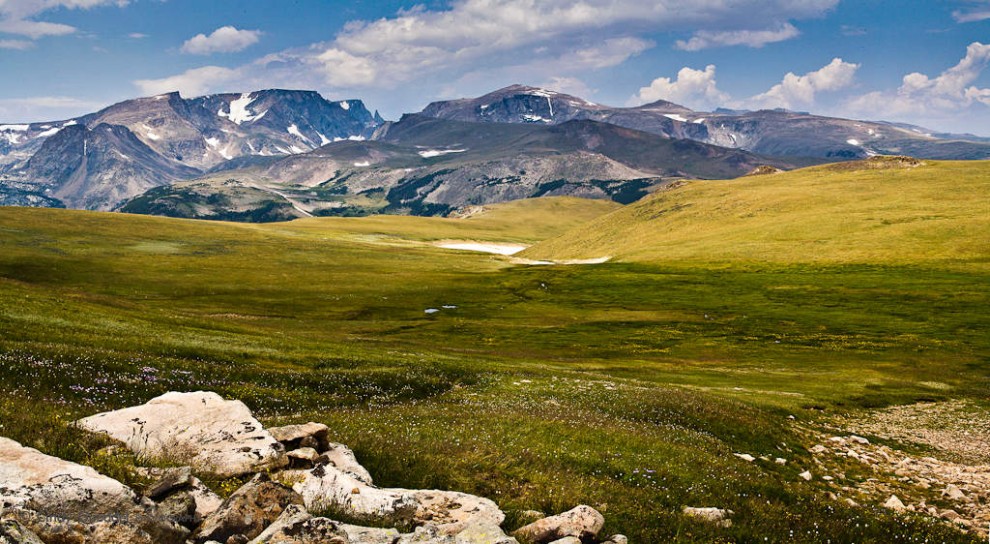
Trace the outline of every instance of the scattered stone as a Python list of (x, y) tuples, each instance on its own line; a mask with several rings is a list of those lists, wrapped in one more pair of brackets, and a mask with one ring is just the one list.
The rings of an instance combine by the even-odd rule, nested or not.
[(939, 515), (939, 517), (951, 521), (955, 521), (961, 518), (960, 514), (954, 510), (949, 509), (942, 511)]
[[(5, 438), (0, 438), (0, 501), (6, 518), (10, 510), (21, 510), (16, 520), (38, 535), (43, 541), (56, 540), (49, 537), (55, 532), (71, 533), (78, 530), (88, 533), (107, 533), (109, 520), (122, 527), (118, 531), (126, 531), (138, 540), (151, 539), (163, 543), (182, 543), (188, 533), (184, 528), (161, 517), (154, 503), (137, 495), (125, 485), (90, 468), (53, 457)], [(116, 522), (125, 518), (127, 525)]]
[(783, 458), (778, 457), (774, 459), (774, 462), (779, 465), (785, 465), (787, 464), (787, 460)]
[(589, 506), (581, 505), (569, 511), (542, 519), (518, 529), (514, 534), (518, 538), (542, 544), (547, 543), (567, 537), (576, 537), (583, 540), (594, 539), (604, 526), (604, 517), (597, 511)]
[(755, 461), (755, 457), (749, 454), (743, 453), (734, 453), (735, 456), (743, 460), (749, 462), (751, 462)]
[(966, 495), (961, 491), (959, 487), (954, 484), (948, 484), (942, 494), (943, 497), (946, 497), (951, 500), (957, 501), (966, 500)]
[(272, 481), (264, 474), (258, 474), (234, 493), (212, 514), (204, 520), (193, 536), (194, 543), (201, 544), (209, 540), (225, 541), (233, 535), (244, 535), (249, 539), (256, 537), (270, 524), (280, 517), (288, 505), (303, 505), (302, 497), (288, 487)]
[(226, 401), (214, 392), (177, 393), (169, 392), (142, 405), (99, 414), (81, 419), (77, 422), (79, 426), (90, 431), (104, 433), (126, 444), (130, 450), (147, 459), (161, 459), (189, 464), (196, 470), (213, 473), (221, 477), (231, 477), (283, 466), (287, 463), (281, 444), (253, 417), (249, 409), (239, 401)]
[(813, 477), (812, 473), (809, 471), (805, 471), (801, 473), (798, 476), (806, 481), (810, 481), (814, 478)]
[(826, 447), (820, 444), (813, 446), (809, 451), (814, 454), (822, 454), (827, 452), (828, 451)]
[(603, 544), (628, 544), (628, 539), (625, 535), (617, 534), (609, 537)]
[(327, 451), (329, 447), (329, 429), (326, 425), (314, 422), (310, 422), (305, 424), (276, 427), (268, 429), (269, 433), (278, 441), (283, 444), (286, 450), (291, 450), (309, 447), (321, 452)]
[(730, 510), (713, 507), (689, 507), (685, 506), (682, 511), (687, 516), (706, 522), (715, 524), (720, 527), (727, 528), (732, 526), (732, 522), (729, 518), (734, 512)]
[(848, 440), (857, 444), (864, 445), (869, 445), (870, 441), (863, 437), (855, 435), (849, 435)]
[(884, 507), (895, 511), (902, 511), (906, 509), (906, 508), (902, 501), (895, 495), (891, 495), (889, 499), (883, 504)]
[(582, 544), (581, 539), (574, 537), (564, 537), (566, 538), (559, 539), (552, 542), (549, 544)]

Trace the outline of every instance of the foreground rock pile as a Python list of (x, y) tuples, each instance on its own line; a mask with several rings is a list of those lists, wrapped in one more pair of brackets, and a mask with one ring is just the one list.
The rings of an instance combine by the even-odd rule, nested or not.
[[(0, 437), (0, 543), (91, 544), (123, 543), (152, 544), (511, 544), (526, 543), (547, 544), (626, 544), (625, 536), (598, 537), (606, 522), (600, 513), (583, 505), (565, 513), (533, 521), (509, 536), (500, 527), (506, 515), (489, 499), (451, 491), (379, 488), (346, 446), (329, 441), (329, 428), (317, 423), (265, 429), (241, 402), (224, 400), (214, 393), (168, 393), (143, 405), (80, 419), (78, 426), (116, 438), (141, 458), (181, 466), (139, 469), (152, 483), (140, 495), (123, 484), (92, 469), (52, 457)], [(209, 474), (224, 478), (253, 476), (224, 501), (194, 475)], [(337, 522), (333, 516), (365, 522), (368, 527)]]

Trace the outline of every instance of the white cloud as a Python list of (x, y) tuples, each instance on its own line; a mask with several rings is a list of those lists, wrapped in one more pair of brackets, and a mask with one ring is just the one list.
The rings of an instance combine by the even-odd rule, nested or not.
[(575, 77), (555, 76), (537, 83), (537, 86), (543, 88), (583, 98), (588, 98), (593, 97), (596, 91), (591, 88), (583, 81)]
[(978, 103), (990, 106), (990, 90), (973, 85), (990, 63), (990, 45), (974, 42), (968, 46), (964, 57), (955, 65), (933, 78), (921, 73), (909, 73), (903, 77), (901, 86), (895, 91), (876, 91), (853, 99), (846, 105), (849, 110), (860, 115), (896, 117), (936, 115), (964, 110)]
[(712, 31), (703, 30), (697, 31), (688, 41), (680, 40), (676, 42), (675, 48), (686, 51), (697, 51), (714, 47), (735, 46), (746, 46), (754, 48), (760, 48), (767, 44), (783, 41), (797, 37), (800, 33), (798, 29), (789, 23), (785, 23), (774, 29), (756, 30)]
[(860, 65), (846, 62), (839, 58), (835, 58), (827, 65), (816, 71), (810, 72), (802, 76), (791, 73), (786, 74), (781, 83), (775, 85), (767, 91), (750, 99), (746, 103), (748, 107), (763, 108), (793, 108), (810, 106), (814, 104), (817, 93), (841, 90), (850, 86)]
[(86, 9), (108, 5), (123, 6), (128, 5), (128, 0), (0, 0), (0, 33), (17, 34), (35, 39), (45, 36), (54, 36), (70, 34), (76, 31), (75, 27), (64, 24), (32, 20), (36, 16), (47, 11), (58, 8), (75, 9)]
[(977, 22), (990, 19), (990, 0), (971, 0), (971, 3), (975, 5), (969, 9), (963, 10), (957, 10), (952, 13), (955, 20), (960, 23), (964, 23)]
[(185, 96), (198, 96), (219, 89), (240, 76), (239, 70), (216, 66), (206, 66), (186, 71), (186, 72), (174, 76), (158, 79), (137, 80), (134, 84), (146, 95), (156, 95), (174, 91), (178, 91)]
[(199, 34), (188, 40), (182, 45), (181, 50), (184, 53), (200, 55), (208, 55), (216, 53), (225, 53), (242, 51), (260, 40), (262, 32), (255, 30), (243, 30), (230, 26), (224, 26), (216, 30), (208, 36), (204, 34)]
[(24, 50), (29, 49), (34, 46), (33, 42), (25, 40), (0, 40), (0, 49), (5, 49)]
[(723, 105), (729, 100), (729, 96), (718, 89), (715, 76), (716, 66), (709, 65), (703, 70), (698, 70), (687, 67), (682, 68), (678, 73), (676, 81), (666, 77), (656, 78), (648, 87), (644, 87), (639, 90), (638, 94), (631, 98), (629, 104), (636, 105), (665, 100), (697, 109), (705, 109)]
[(0, 118), (9, 123), (26, 122), (36, 122), (40, 120), (57, 120), (71, 118), (92, 111), (106, 105), (102, 103), (69, 97), (49, 96), (36, 97), (0, 99)]
[(127, 37), (133, 39), (144, 39), (150, 37), (146, 34), (137, 32), (133, 32), (128, 34)]

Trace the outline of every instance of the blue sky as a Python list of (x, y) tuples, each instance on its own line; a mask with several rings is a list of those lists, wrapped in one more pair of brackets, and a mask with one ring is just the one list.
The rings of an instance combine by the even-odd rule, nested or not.
[(514, 82), (549, 87), (605, 104), (629, 106), (664, 98), (698, 109), (779, 107), (845, 117), (911, 122), (939, 130), (990, 135), (990, 0), (763, 0), (458, 0), (454, 1), (178, 0), (0, 0), (0, 122), (53, 120), (75, 116), (124, 99), (179, 89), (185, 96), (276, 87), (316, 89), (331, 99), (360, 98), (389, 118), (420, 109), (431, 100), (478, 95)]

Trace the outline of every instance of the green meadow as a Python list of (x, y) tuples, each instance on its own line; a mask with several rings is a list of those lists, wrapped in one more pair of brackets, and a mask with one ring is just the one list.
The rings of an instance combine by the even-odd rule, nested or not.
[[(730, 181), (691, 182), (627, 206), (555, 197), (505, 204), (466, 219), (400, 217), (328, 218), (259, 225), (217, 223), (78, 211), (0, 208), (0, 434), (128, 480), (130, 458), (107, 459), (103, 441), (71, 428), (73, 418), (143, 402), (169, 390), (211, 390), (243, 401), (267, 424), (318, 421), (330, 425), (334, 440), (351, 446), (379, 485), (454, 489), (490, 497), (507, 512), (509, 530), (523, 509), (556, 513), (583, 502), (603, 511), (607, 534), (624, 533), (634, 542), (979, 542), (946, 524), (912, 514), (894, 514), (872, 503), (854, 507), (828, 497), (828, 483), (797, 478), (814, 464), (806, 448), (833, 418), (909, 402), (963, 399), (990, 408), (990, 243), (990, 168), (981, 163), (943, 163), (910, 169), (834, 171), (827, 167)], [(442, 249), (433, 244), (451, 239), (536, 244), (522, 255), (533, 259), (615, 256), (605, 265), (529, 266), (499, 256)], [(715, 506), (735, 511), (728, 529), (683, 517), (682, 506)], [(873, 190), (902, 199), (882, 209)], [(849, 479), (876, 477), (871, 472), (850, 470)], [(764, 224), (740, 227), (750, 212)], [(734, 452), (770, 458), (747, 463)], [(648, 207), (675, 211), (653, 217)]]

